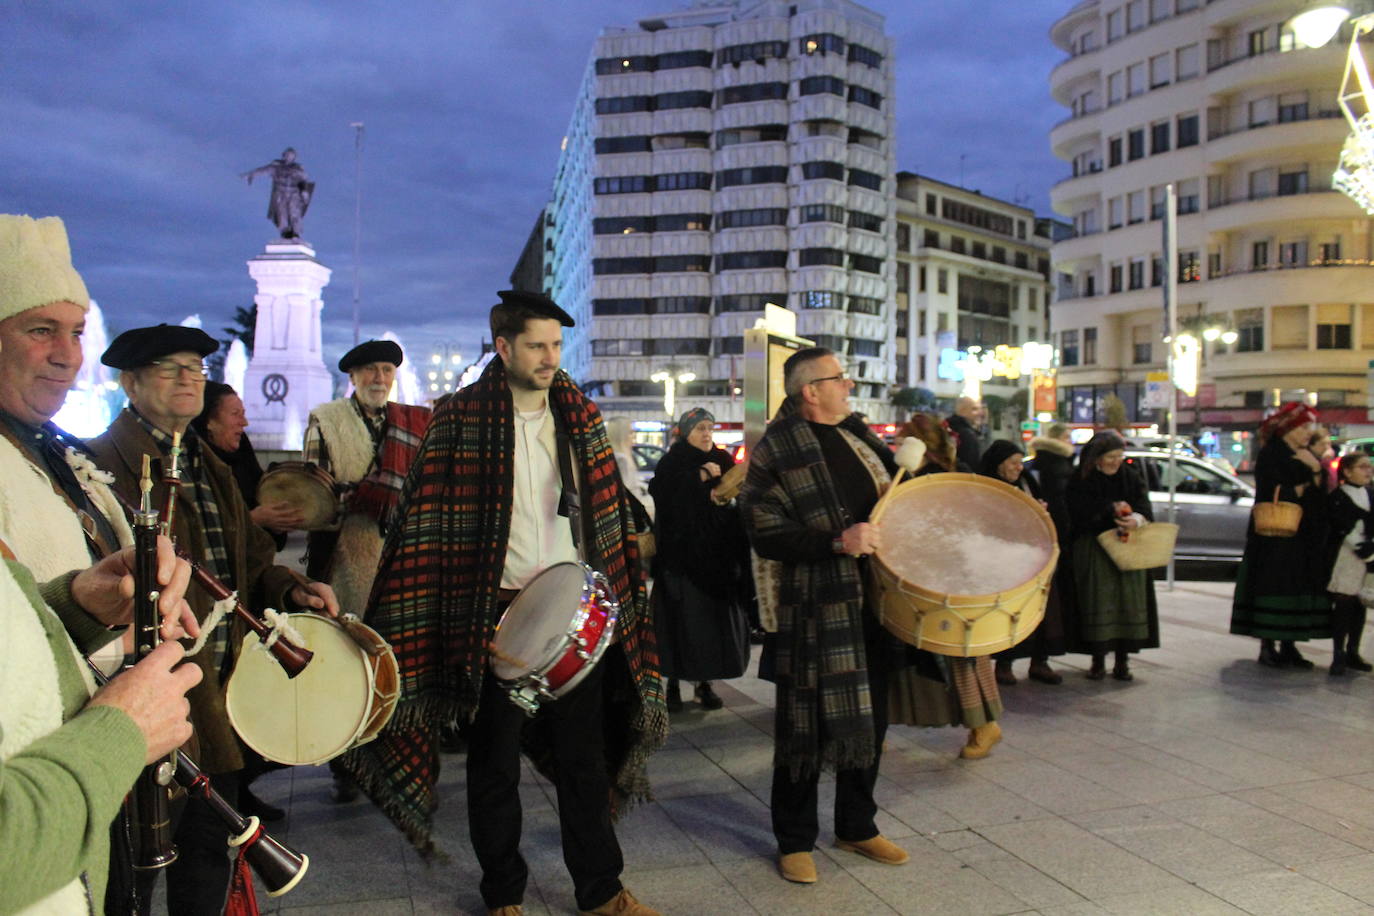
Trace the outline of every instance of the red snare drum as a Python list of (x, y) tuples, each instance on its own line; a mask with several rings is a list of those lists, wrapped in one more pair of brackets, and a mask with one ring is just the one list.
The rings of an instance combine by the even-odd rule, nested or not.
[(604, 575), (579, 562), (562, 562), (549, 567), (528, 583), (502, 615), (491, 644), (491, 669), (513, 702), (533, 716), (542, 702), (554, 700), (570, 691), (590, 673), (612, 641), (620, 608)]

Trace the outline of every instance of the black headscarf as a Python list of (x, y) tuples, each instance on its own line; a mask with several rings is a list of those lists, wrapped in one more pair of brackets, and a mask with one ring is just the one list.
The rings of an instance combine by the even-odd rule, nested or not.
[(991, 443), (982, 455), (978, 469), (980, 475), (1002, 479), (998, 472), (1001, 464), (1014, 454), (1020, 454), (1024, 456), (1024, 451), (1019, 444), (1006, 439), (999, 439)]
[(1109, 430), (1104, 430), (1094, 435), (1082, 449), (1079, 456), (1078, 473), (1079, 477), (1086, 477), (1095, 470), (1098, 459), (1108, 452), (1115, 450), (1123, 450), (1127, 447), (1124, 439), (1116, 432)]

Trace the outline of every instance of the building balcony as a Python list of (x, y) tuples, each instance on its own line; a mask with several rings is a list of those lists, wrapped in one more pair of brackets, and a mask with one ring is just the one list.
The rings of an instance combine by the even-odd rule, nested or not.
[(1087, 52), (1061, 62), (1050, 74), (1050, 85), (1052, 98), (1060, 104), (1067, 106), (1071, 104), (1073, 97), (1085, 88), (1098, 88), (1101, 84), (1101, 54), (1094, 52)]
[(1278, 225), (1313, 219), (1362, 219), (1363, 215), (1356, 204), (1338, 192), (1331, 190), (1324, 179), (1319, 187), (1311, 187), (1305, 192), (1217, 202), (1210, 202), (1204, 216), (1203, 228), (1209, 233), (1234, 231), (1243, 228), (1252, 229), (1267, 225)]
[(1347, 48), (1343, 42), (1334, 41), (1322, 49), (1306, 48), (1284, 53), (1275, 50), (1251, 56), (1243, 56), (1224, 61), (1208, 70), (1204, 80), (1205, 91), (1213, 95), (1234, 93), (1247, 88), (1273, 83), (1306, 84), (1310, 81), (1317, 84), (1324, 80), (1333, 84), (1333, 95), (1336, 76), (1343, 71)]
[(1057, 213), (1071, 214), (1085, 208), (1077, 205), (1088, 203), (1100, 203), (1103, 193), (1103, 170), (1099, 168), (1066, 178), (1053, 185), (1050, 191), (1051, 208)]
[(1237, 268), (1209, 278), (1206, 282), (1209, 302), (1225, 302), (1238, 309), (1250, 303), (1367, 301), (1369, 289), (1374, 282), (1374, 261), (1367, 259), (1340, 259), (1327, 261), (1316, 260), (1290, 265), (1273, 265), (1263, 268)]
[(1308, 118), (1253, 127), (1245, 126), (1210, 137), (1204, 150), (1210, 165), (1223, 164), (1244, 159), (1253, 159), (1257, 153), (1275, 157), (1276, 161), (1292, 159), (1291, 154), (1309, 148), (1319, 149), (1321, 154), (1316, 158), (1325, 159), (1340, 148), (1348, 132), (1347, 125), (1339, 110), (1323, 110)]
[(1100, 119), (1101, 109), (1080, 115), (1074, 115), (1058, 123), (1051, 129), (1049, 137), (1053, 154), (1061, 159), (1069, 159), (1073, 148), (1087, 141), (1100, 142), (1101, 132)]
[(1050, 31), (1050, 39), (1058, 47), (1066, 52), (1070, 52), (1070, 39), (1074, 30), (1086, 23), (1096, 21), (1100, 14), (1099, 0), (1084, 0), (1072, 8), (1052, 25)]
[(845, 123), (848, 119), (848, 102), (840, 96), (829, 93), (818, 93), (810, 95), (802, 96), (790, 104), (790, 117), (782, 119), (781, 124), (788, 121), (827, 120)]
[(1052, 249), (1052, 260), (1056, 266), (1088, 259), (1095, 259), (1099, 257), (1104, 243), (1102, 230), (1094, 230), (1086, 233), (1081, 233), (1055, 244)]

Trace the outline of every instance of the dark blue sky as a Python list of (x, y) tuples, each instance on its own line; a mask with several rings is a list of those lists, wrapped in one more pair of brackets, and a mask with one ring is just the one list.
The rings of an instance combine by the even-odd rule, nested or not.
[[(686, 6), (669, 0), (426, 0), (404, 3), (247, 2), (187, 4), (94, 0), (73, 4), (15, 0), (0, 5), (0, 175), (0, 211), (63, 216), (69, 227), (76, 262), (114, 331), (198, 312), (215, 334), (255, 292), (244, 265), (277, 232), (265, 218), (268, 182), (247, 186), (236, 176), (294, 146), (318, 188), (304, 232), (335, 276), (325, 292), (325, 349), (328, 363), (351, 344), (355, 120), (367, 124), (363, 162), (362, 321), (364, 338), (393, 329), (413, 351), (448, 338), (474, 356), (495, 291), (508, 285), (509, 273), (549, 190), (559, 146), (591, 45), (601, 30)], [(873, 0), (897, 46), (897, 166), (958, 184), (963, 153), (964, 185), (1026, 204), (1048, 216), (1048, 188), (1068, 172), (1048, 151), (1047, 131), (1068, 112), (1049, 98), (1047, 74), (1062, 56), (1048, 41), (1048, 27), (1072, 5), (1068, 0)]]

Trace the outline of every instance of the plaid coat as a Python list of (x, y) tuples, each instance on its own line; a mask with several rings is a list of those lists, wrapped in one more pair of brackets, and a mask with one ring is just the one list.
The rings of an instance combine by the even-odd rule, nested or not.
[[(758, 550), (765, 539), (816, 532), (838, 533), (849, 525), (819, 443), (793, 399), (787, 400), (751, 454), (748, 473), (740, 495), (746, 529), (754, 546), (778, 573), (776, 655), (775, 767), (787, 766), (798, 775), (826, 768), (845, 769), (870, 766), (876, 753), (864, 631), (864, 586), (858, 560), (840, 555), (804, 562)], [(839, 425), (880, 455), (886, 449), (857, 417), (851, 416)]]
[[(514, 435), (513, 401), (501, 359), (495, 359), (476, 382), (438, 405), (403, 488), (395, 523), (389, 533), (369, 604), (368, 623), (393, 646), (399, 663), (402, 693), (396, 716), (381, 738), (344, 756), (343, 765), (424, 854), (436, 851), (430, 836), (438, 768), (436, 727), (475, 714), (497, 618), (497, 591), (501, 581), (512, 515)], [(666, 738), (667, 720), (631, 512), (598, 409), (560, 369), (550, 391), (550, 406), (562, 417), (575, 451), (587, 562), (606, 575), (621, 606), (618, 643), (604, 656), (608, 769), (621, 808), (648, 797), (647, 758)], [(528, 743), (534, 730), (526, 730), (526, 752), (546, 774), (557, 764), (548, 748)]]

